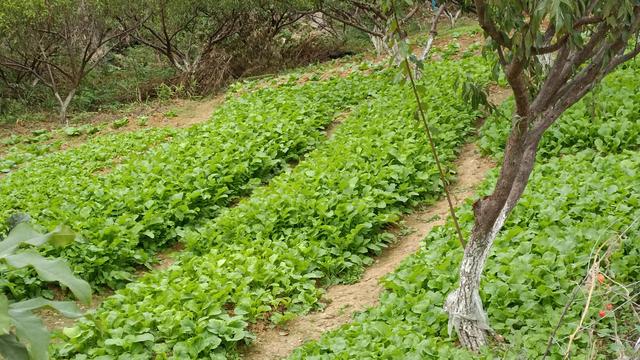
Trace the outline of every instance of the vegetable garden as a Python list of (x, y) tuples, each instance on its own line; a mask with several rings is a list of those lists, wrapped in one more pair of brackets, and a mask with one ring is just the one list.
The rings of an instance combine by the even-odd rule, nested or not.
[[(486, 272), (482, 296), (487, 306), (493, 331), (504, 336), (492, 350), (486, 349), (479, 356), (459, 348), (447, 334), (448, 318), (443, 308), (445, 295), (454, 283), (462, 252), (451, 221), (433, 231), (424, 240), (421, 250), (406, 261), (382, 282), (386, 290), (381, 297), (379, 306), (357, 315), (354, 322), (298, 349), (291, 359), (401, 358), (410, 359), (542, 358), (546, 351), (553, 358), (562, 358), (571, 334), (576, 328), (588, 297), (585, 291), (572, 298), (594, 261), (594, 254), (599, 252), (609, 265), (600, 265), (604, 279), (594, 292), (585, 327), (593, 332), (583, 332), (575, 341), (576, 359), (592, 355), (594, 338), (601, 345), (601, 354), (612, 357), (637, 339), (619, 334), (638, 334), (632, 295), (640, 277), (640, 159), (639, 149), (640, 100), (636, 90), (640, 75), (636, 64), (612, 73), (594, 94), (570, 109), (545, 136), (538, 160), (541, 164), (536, 169), (523, 198), (498, 238), (495, 252)], [(502, 156), (504, 137), (496, 133), (508, 131), (508, 115), (499, 114), (487, 120), (477, 142), (488, 155), (498, 158)], [(464, 232), (468, 233), (474, 221), (470, 202), (458, 210)], [(479, 195), (489, 193), (497, 175), (495, 171), (486, 181)], [(512, 107), (512, 102), (506, 101), (502, 110), (508, 112)], [(572, 305), (564, 316), (565, 306), (570, 300)], [(551, 336), (555, 341), (548, 345)]]
[[(187, 252), (169, 269), (150, 273), (107, 299), (96, 313), (65, 333), (68, 344), (60, 350), (59, 356), (66, 357), (79, 351), (94, 356), (125, 354), (129, 356), (173, 356), (177, 358), (195, 358), (208, 355), (223, 357), (234, 353), (238, 344), (251, 338), (248, 325), (256, 320), (282, 322), (294, 315), (316, 308), (322, 292), (317, 286), (354, 281), (375, 254), (393, 239), (381, 230), (418, 202), (432, 202), (443, 193), (433, 158), (421, 151), (426, 145), (422, 132), (413, 117), (408, 89), (392, 83), (390, 77), (383, 72), (378, 81), (385, 85), (380, 92), (352, 109), (332, 139), (310, 154), (291, 171), (272, 179), (266, 187), (258, 189), (249, 197), (183, 237), (192, 254)], [(449, 84), (447, 92), (434, 85), (427, 86), (434, 102), (433, 115), (437, 125), (442, 159), (449, 163), (455, 159), (456, 151), (470, 132), (477, 113), (457, 97), (452, 83), (465, 73), (483, 74), (484, 60), (467, 60), (456, 64), (446, 62), (433, 67), (425, 78), (437, 78)]]
[[(207, 121), (184, 128), (156, 127), (106, 134), (93, 124), (3, 138), (0, 159), (0, 360), (29, 359), (242, 359), (265, 327), (277, 328), (285, 337), (291, 319), (324, 309), (328, 287), (355, 284), (382, 253), (399, 239), (409, 238), (404, 216), (446, 198), (452, 214), (437, 227), (430, 219), (418, 219), (433, 228), (393, 272), (385, 271), (378, 304), (298, 345), (288, 359), (494, 359), (631, 358), (640, 353), (640, 126), (640, 63), (631, 60), (640, 50), (632, 35), (640, 33), (640, 5), (622, 0), (618, 13), (597, 2), (579, 9), (564, 23), (563, 10), (541, 1), (533, 10), (528, 2), (475, 1), (472, 7), (456, 2), (432, 2), (433, 24), (421, 57), (404, 27), (423, 8), (411, 1), (342, 2), (324, 1), (262, 4), (226, 2), (219, 18), (210, 11), (219, 9), (197, 1), (174, 9), (161, 2), (153, 10), (118, 2), (117, 11), (150, 11), (147, 18), (114, 15), (123, 29), (102, 29), (98, 9), (110, 17), (109, 6), (74, 10), (69, 14), (93, 13), (85, 19), (102, 37), (99, 44), (85, 44), (81, 73), (64, 102), (56, 81), (73, 74), (57, 64), (56, 48), (41, 50), (32, 66), (19, 52), (6, 55), (17, 43), (0, 43), (0, 74), (18, 102), (27, 91), (8, 80), (25, 83), (25, 68), (60, 101), (62, 119), (83, 78), (98, 62), (85, 57), (93, 45), (103, 58), (116, 49), (100, 50), (104, 45), (145, 46), (172, 62), (183, 90), (206, 78), (206, 68), (221, 63), (223, 76), (200, 86), (220, 87), (237, 78), (232, 71), (250, 71), (252, 59), (234, 65), (231, 59), (250, 52), (241, 45), (263, 46), (259, 53), (284, 54), (306, 44), (296, 31), (336, 32), (335, 23), (363, 31), (389, 65), (358, 56), (345, 63), (331, 63), (233, 83)], [(455, 161), (471, 147), (496, 163), (474, 196), (455, 209), (450, 185), (456, 181)], [(465, 50), (457, 43), (433, 44), (439, 16), (445, 12), (453, 25), (463, 11), (473, 11), (480, 26), (464, 33), (473, 41)], [(0, 28), (11, 29), (19, 17), (6, 17), (12, 11), (27, 14), (30, 26), (39, 25), (40, 3), (0, 5)], [(77, 319), (60, 325), (53, 316), (43, 326), (41, 307), (50, 307)], [(54, 131), (86, 135), (86, 141), (72, 146), (54, 138)], [(195, 14), (174, 24), (165, 21), (165, 11), (193, 10)], [(490, 94), (509, 85), (511, 97), (496, 106), (489, 102)], [(88, 306), (93, 291), (98, 304), (81, 314), (72, 297)], [(486, 34), (483, 56), (479, 56), (478, 28)], [(120, 118), (112, 126), (125, 127), (129, 118)], [(248, 19), (228, 21), (226, 17), (240, 14)], [(129, 33), (138, 45), (124, 44)], [(67, 66), (78, 55), (69, 50)], [(154, 26), (165, 33), (161, 43)]]
[[(17, 210), (30, 214), (40, 225), (48, 227), (64, 221), (85, 239), (62, 250), (61, 255), (69, 260), (77, 273), (93, 284), (115, 286), (131, 277), (133, 266), (150, 264), (150, 255), (176, 241), (181, 228), (199, 219), (214, 217), (223, 208), (249, 194), (251, 190), (284, 169), (322, 141), (321, 129), (329, 125), (335, 116), (367, 97), (375, 94), (381, 82), (359, 72), (348, 77), (309, 82), (300, 86), (293, 81), (277, 88), (268, 88), (231, 97), (213, 116), (210, 122), (182, 131), (164, 129), (100, 138), (81, 147), (36, 160), (6, 176), (0, 189), (4, 219)], [(25, 272), (8, 273), (4, 285), (18, 299), (41, 287), (34, 277)], [(145, 149), (153, 144), (152, 150), (137, 155), (136, 149)]]

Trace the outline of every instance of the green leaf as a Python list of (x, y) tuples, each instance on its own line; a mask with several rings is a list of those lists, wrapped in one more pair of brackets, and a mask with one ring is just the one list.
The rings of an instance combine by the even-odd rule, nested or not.
[(75, 327), (66, 327), (62, 329), (62, 333), (67, 337), (69, 338), (73, 338), (79, 335), (81, 332), (78, 326), (73, 326)]
[(48, 240), (52, 245), (60, 247), (66, 246), (74, 241), (76, 237), (75, 233), (71, 229), (71, 228), (65, 225), (59, 225), (55, 230), (47, 235), (49, 236)]
[(14, 335), (0, 335), (0, 354), (2, 358), (10, 360), (29, 360), (29, 355), (25, 346), (25, 345), (20, 343)]
[(18, 254), (7, 256), (6, 260), (9, 265), (16, 268), (22, 268), (28, 266), (33, 266), (40, 278), (45, 281), (53, 281), (58, 282), (69, 288), (80, 301), (88, 305), (91, 300), (91, 288), (87, 282), (75, 276), (67, 264), (62, 259), (48, 259), (35, 252), (24, 252)]
[(29, 312), (13, 311), (10, 310), (10, 314), (13, 320), (13, 323), (16, 329), (16, 335), (22, 342), (26, 342), (29, 352), (31, 360), (48, 360), (48, 348), (50, 336), (41, 319)]
[(48, 306), (56, 310), (65, 316), (71, 318), (76, 318), (82, 316), (82, 313), (75, 303), (70, 301), (53, 301), (39, 297), (40, 298), (36, 298), (27, 300), (21, 302), (13, 303), (9, 306), (10, 309), (16, 311), (29, 311), (37, 309)]
[(55, 246), (64, 246), (75, 240), (75, 235), (69, 227), (63, 225), (59, 226), (52, 232), (43, 235), (34, 230), (32, 226), (25, 222), (22, 222), (15, 226), (9, 234), (6, 239), (0, 242), (0, 259), (11, 254), (23, 243), (35, 246), (40, 246), (48, 242)]
[(8, 334), (11, 326), (8, 312), (9, 310), (9, 305), (7, 297), (3, 294), (0, 294), (0, 334), (3, 335)]
[(27, 223), (23, 222), (14, 227), (8, 235), (4, 240), (0, 242), (0, 258), (3, 258), (13, 253), (14, 251), (21, 243), (26, 242), (32, 239), (42, 237), (42, 235), (37, 232)]
[(154, 341), (154, 337), (152, 334), (148, 333), (143, 333), (145, 334), (138, 335), (134, 337), (133, 342), (141, 342)]

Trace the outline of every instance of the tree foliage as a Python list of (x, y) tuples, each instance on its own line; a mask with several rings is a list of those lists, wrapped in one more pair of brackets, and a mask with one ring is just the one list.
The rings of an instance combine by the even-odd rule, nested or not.
[[(291, 0), (269, 1), (262, 0), (240, 1), (225, 0), (212, 2), (199, 0), (127, 1), (86, 0), (22, 1), (10, 1), (0, 3), (0, 28), (5, 36), (0, 41), (0, 77), (11, 90), (18, 83), (30, 80), (32, 85), (43, 84), (51, 90), (60, 108), (60, 117), (65, 120), (67, 109), (86, 77), (114, 50), (140, 45), (148, 47), (167, 59), (167, 63), (179, 73), (183, 86), (198, 79), (193, 76), (198, 72), (216, 68), (220, 79), (215, 85), (225, 84), (226, 79), (242, 75), (247, 68), (259, 66), (246, 60), (267, 62), (276, 52), (279, 42), (276, 37), (286, 28), (292, 26), (312, 10), (311, 0)], [(239, 67), (231, 62), (245, 64)]]
[(197, 0), (177, 1), (148, 1), (133, 2), (125, 6), (126, 10), (117, 15), (117, 20), (125, 27), (130, 27), (138, 23), (142, 25), (132, 34), (135, 40), (153, 49), (167, 58), (170, 64), (181, 72), (192, 73), (200, 63), (201, 59), (213, 51), (215, 46), (234, 34), (238, 29), (240, 18), (239, 7), (234, 5), (236, 1), (227, 1), (205, 2)]
[(66, 120), (67, 109), (83, 80), (122, 39), (128, 30), (120, 28), (113, 20), (112, 13), (114, 9), (109, 3), (102, 0), (60, 0), (43, 2), (35, 0), (20, 2), (8, 2), (0, 5), (0, 26), (6, 33), (0, 44), (0, 65), (18, 72), (25, 73), (50, 88), (59, 104), (61, 120)]
[(391, 2), (384, 0), (367, 1), (353, 0), (317, 0), (317, 10), (333, 21), (339, 22), (368, 34), (378, 54), (390, 53), (394, 54), (393, 46), (388, 46), (386, 37), (387, 33), (387, 27), (395, 14), (401, 14), (399, 20), (400, 25), (406, 24), (426, 3), (421, 1), (413, 2)]

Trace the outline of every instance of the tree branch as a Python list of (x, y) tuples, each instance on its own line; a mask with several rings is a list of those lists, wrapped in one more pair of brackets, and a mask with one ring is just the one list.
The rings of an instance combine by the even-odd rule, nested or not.
[(330, 18), (336, 21), (341, 22), (347, 25), (362, 31), (370, 35), (377, 37), (383, 37), (384, 35), (383, 33), (377, 32), (369, 29), (363, 26), (345, 18), (341, 18), (332, 14), (326, 10), (321, 10), (321, 12)]
[(483, 30), (494, 40), (497, 44), (506, 48), (511, 48), (512, 44), (510, 39), (496, 28), (494, 24), (488, 17), (486, 5), (484, 0), (476, 0), (475, 3), (478, 17), (478, 21)]

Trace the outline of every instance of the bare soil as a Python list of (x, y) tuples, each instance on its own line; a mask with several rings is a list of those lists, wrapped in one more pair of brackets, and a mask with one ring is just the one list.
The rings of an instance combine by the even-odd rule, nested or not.
[[(51, 331), (73, 326), (76, 320), (71, 318), (67, 318), (63, 316), (55, 310), (47, 308), (44, 308), (36, 312), (42, 320), (46, 328)], [(99, 294), (93, 294), (91, 304), (87, 305), (76, 302), (77, 306), (83, 313), (96, 308), (101, 304), (104, 299), (113, 294), (113, 291), (106, 291)], [(61, 295), (56, 295), (54, 300), (63, 301), (70, 301)]]
[[(175, 127), (182, 128), (203, 122), (209, 119), (214, 109), (224, 101), (224, 94), (212, 98), (203, 100), (189, 100), (179, 99), (163, 104), (142, 104), (131, 110), (124, 112), (100, 113), (92, 115), (89, 119), (77, 124), (73, 123), (69, 126), (79, 126), (87, 124), (94, 125), (108, 125), (114, 120), (126, 117), (129, 119), (129, 124), (115, 130), (110, 126), (106, 127), (96, 135), (101, 136), (116, 133), (129, 132), (151, 127)], [(45, 129), (49, 131), (64, 128), (56, 119), (50, 119), (49, 121), (35, 122), (20, 122), (8, 125), (0, 125), (0, 139), (14, 135), (30, 136), (34, 130)], [(86, 142), (90, 137), (86, 135), (69, 137), (63, 134), (54, 133), (52, 138), (42, 143), (49, 143), (59, 140), (63, 140), (62, 150), (76, 147)], [(142, 116), (148, 117), (148, 122), (145, 126), (137, 124), (137, 118)], [(12, 146), (0, 144), (0, 157)], [(166, 116), (170, 112), (175, 113), (175, 116)]]
[(497, 106), (499, 105), (512, 95), (512, 90), (508, 87), (501, 87), (495, 84), (491, 84), (487, 90), (489, 94), (488, 99), (491, 103)]
[(352, 111), (349, 109), (335, 116), (333, 120), (329, 125), (325, 127), (324, 132), (326, 138), (328, 139), (332, 138), (335, 133), (337, 129), (344, 121), (349, 115)]
[[(324, 310), (296, 318), (282, 327), (268, 328), (264, 327), (256, 333), (257, 339), (243, 354), (246, 359), (257, 360), (279, 359), (288, 356), (293, 349), (310, 340), (318, 339), (324, 332), (329, 331), (349, 322), (354, 314), (376, 305), (383, 288), (378, 280), (394, 270), (404, 259), (418, 250), (422, 239), (436, 226), (444, 223), (449, 211), (447, 201), (443, 198), (434, 204), (407, 215), (400, 221), (410, 230), (408, 235), (399, 235), (396, 243), (385, 250), (365, 272), (361, 280), (354, 284), (333, 286), (328, 289), (322, 301), (328, 304)], [(454, 206), (460, 205), (467, 198), (471, 196), (486, 174), (495, 164), (487, 158), (483, 158), (474, 144), (467, 144), (463, 149), (457, 162), (458, 180), (451, 188)]]

